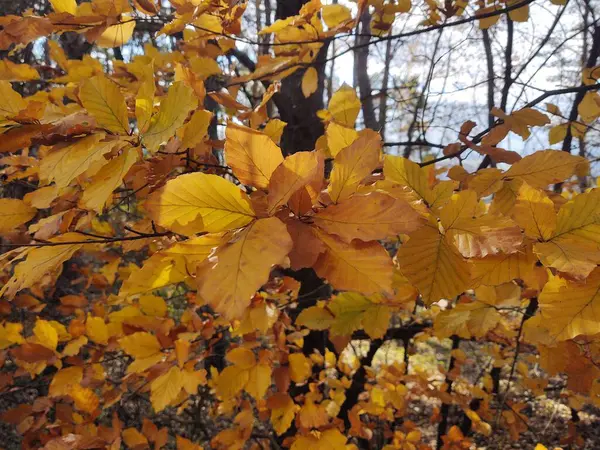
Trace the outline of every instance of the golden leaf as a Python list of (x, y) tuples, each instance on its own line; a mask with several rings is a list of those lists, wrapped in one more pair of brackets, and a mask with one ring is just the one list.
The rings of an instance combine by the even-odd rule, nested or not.
[(273, 172), (269, 183), (268, 208), (270, 214), (274, 213), (277, 208), (286, 204), (292, 195), (297, 191), (311, 182), (315, 176), (323, 176), (317, 172), (322, 169), (318, 152), (298, 152), (286, 158)]
[(325, 252), (320, 255), (313, 267), (319, 276), (328, 280), (336, 290), (351, 290), (368, 294), (381, 292), (386, 293), (392, 293), (391, 287), (393, 270), (392, 262), (387, 252), (378, 242), (368, 242), (354, 241), (349, 244), (335, 237), (322, 232), (317, 232), (318, 237), (326, 247)]
[(292, 241), (283, 223), (275, 217), (258, 220), (238, 235), (232, 243), (218, 249), (212, 258), (203, 262), (198, 268), (197, 277), (199, 284), (198, 292), (215, 310), (229, 319), (241, 317), (248, 306), (253, 295), (269, 278), (269, 274), (272, 266), (282, 263), (292, 247)]
[(8, 198), (0, 199), (0, 234), (15, 231), (17, 227), (27, 222), (35, 216), (37, 212), (37, 210), (21, 200)]
[(335, 121), (347, 127), (353, 127), (361, 107), (361, 103), (354, 89), (346, 84), (345, 84), (332, 95), (327, 109), (333, 117)]
[(332, 201), (336, 203), (345, 199), (357, 191), (358, 185), (376, 169), (380, 163), (381, 153), (381, 136), (377, 133), (371, 130), (366, 130), (351, 144), (342, 150), (335, 156), (334, 165), (330, 178), (330, 183), (328, 190)]
[(126, 353), (135, 358), (147, 358), (161, 352), (161, 346), (158, 340), (154, 335), (147, 332), (136, 332), (125, 337), (119, 340), (119, 343), (121, 347)]
[(411, 234), (409, 241), (401, 246), (398, 252), (397, 257), (402, 273), (408, 278), (410, 282), (418, 288), (424, 302), (428, 305), (441, 299), (452, 299), (470, 287), (471, 281), (470, 269), (468, 264), (449, 241), (433, 227), (427, 226)]
[(526, 183), (522, 183), (513, 212), (514, 219), (524, 231), (527, 236), (534, 239), (547, 240), (553, 236), (556, 225), (556, 213), (554, 208), (554, 204), (542, 190), (533, 188)]
[(573, 339), (581, 335), (591, 336), (600, 332), (600, 318), (596, 314), (600, 307), (600, 269), (596, 268), (584, 282), (569, 281), (557, 276), (551, 276), (538, 297), (541, 314), (552, 336), (559, 340)]
[(127, 134), (129, 131), (129, 125), (127, 107), (124, 99), (117, 85), (103, 75), (98, 75), (86, 80), (82, 85), (79, 91), (79, 97), (83, 105), (86, 109), (96, 120), (99, 126), (118, 134)]
[(171, 180), (160, 190), (152, 194), (147, 201), (146, 206), (151, 217), (160, 225), (186, 235), (191, 235), (202, 231), (217, 232), (243, 227), (254, 219), (254, 213), (248, 196), (233, 184), (218, 176), (199, 173), (191, 173), (183, 175)]
[(174, 136), (177, 129), (182, 126), (190, 111), (196, 108), (197, 104), (197, 98), (194, 94), (193, 90), (187, 86), (182, 82), (175, 82), (170, 88), (166, 96), (161, 102), (159, 112), (152, 119), (150, 125), (145, 133), (142, 134), (142, 143), (152, 153), (158, 151), (160, 145)]
[(100, 142), (104, 135), (102, 134), (93, 134), (77, 141), (72, 144), (58, 150), (51, 152), (42, 159), (40, 165), (40, 178), (48, 183), (54, 180), (58, 189), (65, 187), (74, 179), (98, 163), (105, 162), (104, 155), (112, 150), (118, 143), (112, 141)]
[(313, 67), (309, 67), (305, 72), (302, 78), (301, 86), (302, 92), (305, 98), (310, 97), (317, 90), (318, 86), (318, 74), (317, 70)]
[(156, 378), (151, 384), (151, 395), (150, 399), (153, 407), (156, 412), (160, 412), (164, 409), (177, 398), (183, 386), (183, 376), (180, 370), (177, 366), (172, 366), (169, 371)]
[[(20, 290), (31, 287), (49, 273), (53, 273), (62, 267), (62, 263), (69, 259), (72, 255), (83, 247), (84, 243), (69, 244), (28, 249), (27, 258), (15, 267), (13, 275), (0, 290), (0, 296), (4, 295), (10, 299)], [(82, 235), (75, 233), (67, 233), (55, 238), (48, 240), (53, 243), (64, 242), (80, 242)]]
[(226, 131), (225, 154), (227, 163), (240, 181), (245, 184), (264, 189), (269, 186), (269, 182), (274, 171), (284, 160), (280, 149), (268, 136), (260, 132), (230, 122), (227, 127)]
[(101, 213), (106, 203), (110, 199), (112, 192), (121, 185), (123, 179), (131, 168), (138, 160), (138, 151), (134, 148), (127, 148), (117, 157), (111, 160), (96, 174), (92, 177), (91, 181), (84, 190), (80, 203), (81, 207)]
[(313, 219), (316, 225), (327, 232), (338, 236), (346, 242), (350, 242), (354, 239), (360, 239), (364, 241), (381, 240), (401, 234), (408, 234), (421, 227), (425, 221), (407, 202), (393, 198), (380, 192), (374, 192), (368, 195), (356, 195), (336, 205), (332, 205), (317, 212)]

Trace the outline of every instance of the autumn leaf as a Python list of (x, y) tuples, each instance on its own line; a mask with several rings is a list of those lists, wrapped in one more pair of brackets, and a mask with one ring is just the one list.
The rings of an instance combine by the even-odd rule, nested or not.
[(137, 332), (120, 339), (119, 342), (120, 346), (126, 353), (135, 358), (146, 358), (154, 355), (160, 352), (161, 346), (159, 342), (155, 336), (146, 332)]
[(556, 225), (556, 214), (553, 202), (548, 197), (543, 191), (533, 188), (526, 183), (522, 183), (514, 208), (514, 215), (515, 219), (527, 236), (534, 239), (547, 240), (551, 238), (554, 233)]
[(49, 240), (53, 243), (65, 243), (65, 245), (50, 246), (31, 249), (27, 254), (26, 259), (15, 266), (13, 275), (0, 290), (0, 296), (5, 295), (8, 299), (13, 298), (18, 291), (31, 287), (36, 283), (40, 281), (45, 274), (54, 272), (60, 268), (63, 262), (69, 259), (72, 255), (83, 247), (82, 236), (76, 233), (67, 233)]
[(106, 203), (115, 189), (122, 184), (123, 179), (131, 168), (138, 160), (138, 152), (133, 148), (127, 148), (118, 156), (110, 161), (99, 170), (92, 178), (89, 184), (83, 191), (83, 195), (80, 201), (80, 206), (101, 213)]
[(173, 366), (165, 373), (156, 378), (151, 384), (151, 394), (150, 399), (153, 407), (156, 412), (159, 412), (163, 410), (173, 402), (178, 396), (183, 386), (183, 377), (181, 371), (177, 366)]
[(54, 181), (57, 188), (61, 188), (65, 187), (74, 179), (90, 168), (99, 163), (106, 162), (103, 157), (119, 143), (112, 141), (99, 142), (105, 137), (101, 134), (95, 134), (83, 138), (61, 149), (51, 152), (42, 159), (40, 166), (40, 178), (48, 183)]
[(182, 126), (189, 113), (197, 106), (197, 99), (192, 90), (182, 82), (175, 82), (169, 89), (167, 95), (161, 102), (159, 111), (151, 120), (149, 127), (142, 135), (142, 142), (147, 149), (153, 153), (158, 151), (160, 145), (174, 136), (177, 129)]
[(15, 231), (17, 227), (31, 220), (36, 215), (37, 210), (21, 200), (9, 198), (2, 198), (0, 201), (0, 234)]
[(281, 435), (287, 431), (295, 417), (296, 413), (300, 408), (291, 398), (288, 394), (278, 393), (269, 398), (267, 401), (267, 405), (271, 412), (270, 420), (274, 430), (277, 435)]
[(183, 175), (171, 180), (160, 190), (151, 195), (146, 203), (149, 213), (158, 224), (165, 227), (186, 235), (191, 235), (202, 231), (217, 232), (243, 227), (254, 219), (254, 213), (248, 196), (236, 186), (219, 176), (200, 173), (192, 173)]
[(559, 340), (573, 339), (582, 335), (594, 335), (600, 332), (600, 322), (594, 314), (600, 305), (600, 269), (596, 268), (587, 278), (585, 282), (569, 281), (558, 276), (552, 276), (545, 285), (538, 299), (542, 318), (546, 321), (548, 329), (553, 337)]
[(266, 135), (257, 131), (229, 122), (226, 132), (225, 156), (228, 164), (241, 182), (255, 187), (264, 189), (269, 186), (269, 182), (274, 171), (283, 161), (283, 157), (281, 151), (273, 141)]
[(328, 191), (333, 202), (338, 202), (347, 198), (357, 191), (358, 185), (378, 167), (381, 156), (381, 138), (379, 134), (370, 130), (366, 130), (351, 144), (342, 150), (336, 155), (328, 189)]
[(328, 280), (334, 288), (341, 290), (352, 290), (366, 294), (382, 292), (391, 293), (391, 285), (393, 268), (391, 259), (384, 248), (378, 242), (368, 242), (354, 241), (348, 244), (335, 237), (319, 231), (317, 235), (325, 246), (325, 250), (318, 258), (314, 268), (318, 275)]
[(332, 116), (335, 121), (347, 127), (353, 127), (361, 107), (361, 103), (354, 89), (346, 84), (344, 84), (334, 93), (329, 102), (327, 110)]
[(270, 214), (274, 213), (276, 209), (286, 204), (290, 198), (294, 193), (308, 184), (314, 177), (319, 175), (318, 171), (321, 167), (318, 153), (314, 152), (299, 152), (287, 157), (273, 172), (269, 183), (268, 206), (268, 210)]
[(98, 75), (85, 81), (82, 85), (79, 91), (79, 97), (83, 105), (87, 110), (96, 120), (98, 124), (108, 130), (118, 134), (127, 134), (129, 131), (129, 125), (127, 107), (118, 86), (103, 75)]
[(452, 299), (470, 287), (471, 279), (470, 268), (466, 261), (458, 252), (445, 236), (441, 235), (434, 227), (426, 226), (411, 234), (407, 243), (403, 244), (398, 251), (397, 258), (402, 272), (419, 290), (424, 302), (428, 305), (441, 299)]
[(353, 332), (363, 328), (372, 339), (379, 339), (386, 333), (391, 316), (391, 312), (388, 306), (372, 301), (368, 298), (360, 294), (352, 292), (348, 292), (337, 295), (328, 305), (328, 307), (334, 315), (335, 319), (331, 325), (330, 330), (334, 335), (351, 336)]
[(234, 241), (219, 249), (212, 258), (203, 262), (197, 269), (197, 279), (202, 281), (199, 285), (199, 294), (218, 312), (231, 319), (240, 317), (249, 305), (252, 295), (268, 280), (270, 271), (273, 265), (281, 264), (292, 248), (292, 241), (286, 230), (285, 226), (278, 218), (259, 219), (233, 239)]
[(304, 74), (302, 78), (301, 88), (303, 94), (306, 99), (313, 94), (317, 90), (318, 86), (318, 74), (317, 70), (313, 67), (309, 67)]
[[(313, 218), (313, 222), (326, 232), (336, 235), (346, 242), (350, 242), (354, 239), (360, 239), (364, 241), (382, 240), (400, 234), (410, 233), (421, 227), (425, 221), (407, 202), (393, 198), (383, 193), (375, 192), (368, 195), (356, 195), (336, 205), (332, 205), (317, 212)], [(361, 212), (360, 216), (357, 211)]]
[(572, 155), (566, 152), (551, 150), (546, 150), (533, 153), (514, 164), (505, 174), (505, 178), (516, 178), (524, 181), (532, 187), (545, 188), (550, 184), (560, 182), (565, 180), (577, 173), (584, 173), (587, 169), (585, 159), (581, 157)]

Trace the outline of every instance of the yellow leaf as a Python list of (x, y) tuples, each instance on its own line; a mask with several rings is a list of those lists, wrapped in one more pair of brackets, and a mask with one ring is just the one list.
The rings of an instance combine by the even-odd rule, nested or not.
[(109, 335), (107, 326), (104, 320), (100, 317), (96, 317), (88, 316), (86, 323), (86, 333), (90, 340), (98, 344), (106, 345), (108, 342)]
[(77, 366), (73, 366), (71, 367), (63, 368), (56, 373), (52, 379), (49, 389), (49, 397), (56, 397), (69, 395), (72, 387), (79, 384), (83, 378), (83, 367)]
[(258, 220), (239, 234), (233, 242), (217, 250), (212, 258), (203, 262), (198, 268), (197, 277), (199, 284), (198, 292), (215, 310), (229, 319), (241, 317), (248, 306), (253, 295), (269, 278), (269, 274), (272, 266), (283, 263), (285, 258), (292, 248), (292, 241), (284, 224), (278, 218), (273, 217)]
[(147, 332), (136, 332), (125, 337), (119, 340), (119, 343), (121, 347), (126, 353), (135, 358), (147, 358), (161, 352), (161, 346), (158, 340), (154, 335)]
[(146, 358), (135, 359), (127, 368), (127, 374), (134, 373), (140, 373), (144, 372), (150, 368), (154, 366), (163, 360), (164, 356), (162, 353), (158, 353)]
[(212, 253), (213, 249), (224, 243), (224, 237), (223, 233), (215, 233), (196, 237), (183, 241), (177, 243), (160, 253), (166, 256), (171, 256), (184, 257), (186, 264), (188, 273), (195, 274), (197, 265), (203, 261)]
[(359, 184), (367, 177), (379, 166), (381, 155), (381, 137), (378, 133), (367, 129), (351, 144), (347, 147), (343, 149), (335, 156), (334, 165), (330, 178), (330, 183), (328, 190), (332, 201), (336, 203), (345, 199), (356, 192)]
[(151, 385), (151, 402), (155, 412), (159, 412), (166, 408), (167, 406), (177, 398), (183, 386), (183, 376), (180, 370), (177, 366), (172, 366), (170, 370), (154, 380)]
[(326, 247), (325, 252), (320, 255), (313, 267), (319, 276), (328, 280), (336, 290), (351, 290), (368, 294), (381, 292), (392, 293), (391, 282), (392, 284), (393, 265), (387, 251), (377, 242), (368, 242), (354, 241), (349, 244), (335, 237), (322, 232), (316, 234)]
[(350, 128), (354, 127), (355, 122), (361, 108), (361, 103), (354, 89), (346, 84), (345, 84), (333, 94), (328, 106), (328, 111), (338, 123)]
[[(21, 290), (32, 286), (48, 274), (55, 273), (62, 265), (67, 260), (76, 252), (82, 248), (83, 244), (67, 244), (63, 245), (34, 248), (27, 252), (27, 258), (15, 267), (13, 275), (0, 290), (0, 296), (4, 295), (9, 299), (13, 298), (16, 293)], [(48, 240), (51, 242), (76, 242), (81, 241), (82, 234), (74, 233), (67, 233), (58, 237)]]
[(83, 346), (87, 344), (88, 340), (86, 336), (79, 336), (79, 337), (67, 343), (62, 352), (62, 356), (74, 356), (78, 354)]
[[(291, 447), (291, 450), (345, 450), (349, 447), (346, 444), (348, 438), (342, 434), (337, 428), (332, 428), (317, 434), (298, 435)], [(402, 443), (399, 444), (407, 448), (417, 448), (408, 441), (408, 446)]]
[(455, 335), (465, 339), (473, 337), (479, 338), (484, 337), (486, 333), (496, 327), (501, 317), (496, 309), (481, 302), (475, 302), (471, 303), (463, 303), (459, 304), (450, 310), (443, 311), (436, 316), (434, 323), (435, 335), (441, 338), (446, 338)]
[(421, 227), (425, 221), (407, 202), (393, 198), (380, 192), (374, 192), (368, 195), (356, 195), (336, 205), (332, 205), (319, 211), (313, 218), (314, 223), (319, 227), (329, 233), (337, 235), (346, 242), (350, 242), (354, 239), (360, 239), (364, 241), (381, 240), (401, 234), (408, 234)]
[(310, 361), (304, 354), (300, 353), (294, 353), (289, 355), (289, 371), (291, 380), (297, 383), (303, 383), (309, 379), (312, 373), (312, 365)]
[(289, 156), (276, 168), (272, 174), (269, 185), (268, 206), (269, 213), (271, 214), (279, 207), (286, 204), (290, 198), (294, 193), (308, 184), (317, 176), (323, 176), (319, 171), (322, 167), (318, 152), (299, 152)]
[(270, 119), (267, 123), (263, 130), (262, 129), (263, 133), (270, 137), (276, 144), (279, 144), (282, 135), (286, 125), (286, 123), (278, 119)]
[(203, 141), (207, 135), (209, 126), (213, 116), (212, 112), (204, 110), (196, 110), (193, 114), (188, 123), (187, 123), (181, 128), (182, 134), (181, 145), (181, 149), (192, 148)]
[(553, 203), (542, 190), (533, 188), (524, 182), (520, 188), (516, 203), (514, 207), (514, 216), (516, 221), (524, 231), (526, 236), (535, 239), (545, 240), (550, 239), (554, 232), (556, 225), (556, 214)]
[(588, 336), (594, 335), (600, 332), (600, 322), (596, 314), (600, 305), (600, 269), (596, 268), (584, 282), (569, 281), (553, 275), (545, 285), (538, 298), (541, 315), (554, 338), (561, 340), (573, 339), (581, 335)]
[(12, 85), (7, 81), (0, 81), (0, 97), (2, 101), (0, 105), (0, 116), (10, 117), (18, 115), (20, 111), (27, 107), (26, 101), (22, 99), (21, 95), (19, 93), (12, 89)]
[(490, 255), (480, 259), (474, 259), (472, 265), (473, 279), (484, 285), (490, 285), (495, 286), (510, 282), (514, 279), (520, 279), (526, 281), (530, 280), (532, 275), (536, 259), (531, 250), (531, 245), (526, 250), (520, 251), (510, 254), (504, 254)]
[(389, 307), (373, 302), (366, 297), (355, 292), (347, 292), (338, 295), (328, 304), (329, 308), (335, 316), (335, 320), (333, 324), (330, 328), (331, 334), (342, 336), (351, 336), (353, 332), (359, 329), (364, 329), (371, 338), (376, 339), (383, 337), (388, 328), (389, 322), (391, 315)]
[(339, 152), (350, 145), (359, 137), (359, 133), (352, 128), (334, 122), (330, 122), (327, 126), (325, 135), (329, 152), (332, 157), (336, 157)]
[(302, 92), (305, 98), (310, 97), (317, 90), (318, 86), (318, 74), (317, 70), (313, 67), (309, 67), (305, 72), (302, 78), (301, 86)]
[(98, 397), (92, 389), (83, 387), (78, 384), (72, 386), (69, 392), (69, 396), (74, 400), (75, 405), (78, 410), (84, 411), (88, 413), (92, 413), (99, 407), (100, 401)]
[(102, 48), (108, 48), (121, 47), (131, 39), (135, 26), (135, 20), (130, 16), (121, 16), (122, 23), (110, 26), (96, 39), (96, 45)]
[(252, 350), (243, 347), (239, 347), (229, 351), (226, 356), (226, 359), (233, 364), (243, 369), (250, 369), (256, 365), (256, 356)]
[(169, 89), (167, 95), (161, 102), (159, 111), (155, 117), (154, 116), (148, 129), (142, 136), (142, 142), (147, 149), (152, 153), (157, 152), (161, 144), (169, 140), (175, 133), (178, 128), (182, 126), (190, 111), (196, 108), (197, 104), (197, 98), (192, 89), (182, 82), (175, 82)]
[(235, 185), (216, 175), (211, 175), (200, 173), (190, 173), (178, 177), (167, 182), (163, 188), (150, 196), (146, 204), (150, 216), (160, 225), (186, 235), (191, 235), (202, 231), (217, 232), (243, 227), (254, 219), (254, 214), (248, 196)]
[(489, 214), (477, 217), (478, 200), (475, 191), (465, 190), (451, 196), (449, 200), (439, 211), (440, 222), (444, 229), (447, 241), (453, 244), (463, 257), (483, 257), (501, 252), (508, 253), (513, 253), (520, 247), (522, 240), (521, 230), (510, 218)]
[(148, 448), (148, 442), (147, 438), (136, 429), (134, 428), (128, 428), (122, 431), (122, 435), (124, 443), (126, 444), (128, 448), (135, 449), (143, 446)]
[(543, 264), (580, 278), (586, 277), (600, 260), (600, 189), (594, 189), (589, 192), (577, 195), (574, 199), (563, 205), (558, 213), (555, 232), (549, 242), (535, 244), (535, 250)]
[(104, 155), (112, 150), (118, 144), (114, 141), (102, 142), (98, 142), (105, 136), (102, 134), (93, 134), (77, 141), (72, 144), (48, 154), (41, 160), (40, 169), (40, 178), (48, 183), (54, 180), (58, 189), (65, 187), (75, 178), (83, 173), (95, 164), (101, 162), (105, 162)]
[(263, 399), (268, 389), (271, 385), (271, 367), (267, 365), (259, 364), (249, 370), (249, 377), (245, 387), (246, 392), (252, 396), (256, 400)]
[(410, 282), (418, 288), (424, 302), (428, 305), (441, 299), (452, 299), (470, 287), (470, 270), (468, 264), (456, 250), (452, 244), (434, 228), (427, 226), (410, 235), (409, 241), (401, 246), (398, 252), (397, 257), (402, 273), (408, 278)]
[(189, 440), (180, 436), (176, 436), (176, 440), (177, 450), (203, 450), (203, 447), (197, 444), (196, 444)]
[(552, 127), (549, 132), (549, 144), (552, 145), (561, 142), (565, 139), (568, 130), (569, 124), (565, 123)]
[(390, 155), (385, 155), (384, 160), (384, 167), (383, 172), (386, 179), (410, 188), (432, 208), (435, 203), (435, 197), (428, 185), (427, 175), (424, 169), (417, 164), (403, 157)]
[(110, 198), (113, 191), (121, 185), (123, 179), (131, 168), (137, 161), (138, 157), (138, 153), (135, 148), (127, 148), (121, 154), (104, 165), (100, 171), (92, 177), (91, 181), (84, 190), (80, 202), (81, 207), (101, 213), (105, 205)]
[(55, 12), (60, 13), (68, 13), (72, 15), (76, 15), (77, 5), (75, 0), (49, 0)]
[(27, 222), (35, 216), (38, 211), (23, 201), (18, 199), (5, 198), (0, 200), (0, 234), (10, 232), (16, 231), (17, 227)]
[(526, 182), (532, 187), (541, 188), (545, 188), (550, 184), (560, 182), (569, 178), (587, 164), (585, 158), (572, 155), (567, 152), (556, 150), (545, 150), (536, 152), (522, 159), (514, 164), (505, 174), (505, 178), (517, 178)]
[(238, 178), (242, 183), (263, 189), (269, 187), (269, 182), (274, 171), (284, 160), (280, 149), (267, 135), (252, 129), (229, 122), (226, 131), (225, 154), (227, 163)]
[(155, 91), (154, 70), (154, 61), (152, 60), (147, 64), (142, 64), (138, 78), (140, 82), (135, 102), (135, 113), (138, 129), (140, 133), (145, 132), (149, 123), (153, 111)]
[(588, 123), (592, 122), (600, 116), (600, 95), (595, 92), (587, 92), (584, 97), (578, 106), (578, 110), (579, 114), (584, 122)]
[(33, 332), (39, 343), (44, 346), (53, 350), (55, 350), (57, 346), (58, 342), (58, 334), (55, 328), (47, 321), (38, 319), (35, 324)]
[(323, 5), (321, 14), (324, 21), (328, 28), (333, 28), (348, 21), (352, 20), (351, 13), (350, 9), (344, 5), (336, 4), (329, 5)]
[(3, 350), (15, 344), (20, 344), (24, 342), (24, 340), (21, 333), (23, 328), (22, 324), (18, 323), (12, 323), (8, 322), (4, 324), (0, 324), (0, 350)]
[(162, 287), (178, 283), (183, 281), (188, 277), (185, 260), (183, 257), (175, 255), (166, 255), (161, 252), (157, 252), (145, 261), (142, 267), (133, 271), (125, 281), (122, 286), (119, 292), (119, 296), (127, 296), (140, 293), (146, 293)]
[(161, 297), (153, 295), (146, 295), (139, 298), (140, 307), (143, 313), (150, 316), (157, 317), (162, 317), (166, 316), (168, 307), (164, 299)]
[(296, 324), (314, 330), (326, 330), (335, 322), (335, 318), (327, 309), (316, 306), (312, 306), (303, 310), (298, 316), (296, 320)]
[(267, 406), (271, 411), (271, 416), (270, 418), (273, 429), (277, 435), (281, 435), (287, 431), (295, 417), (296, 413), (300, 408), (299, 406), (295, 404), (291, 397), (286, 393), (277, 393), (269, 398), (267, 401)]
[(250, 370), (235, 366), (227, 366), (219, 375), (216, 384), (216, 390), (218, 395), (225, 400), (235, 397), (246, 385), (250, 377)]
[(83, 105), (90, 114), (94, 116), (99, 126), (118, 134), (127, 134), (129, 131), (129, 127), (127, 107), (124, 98), (117, 85), (103, 75), (98, 75), (86, 80), (82, 85), (79, 91), (79, 97)]
[(578, 279), (583, 279), (588, 276), (593, 269), (600, 263), (600, 246), (594, 242), (579, 238), (567, 234), (547, 242), (539, 242), (534, 244), (534, 251), (543, 265), (547, 267), (551, 267), (561, 272), (567, 273)]

